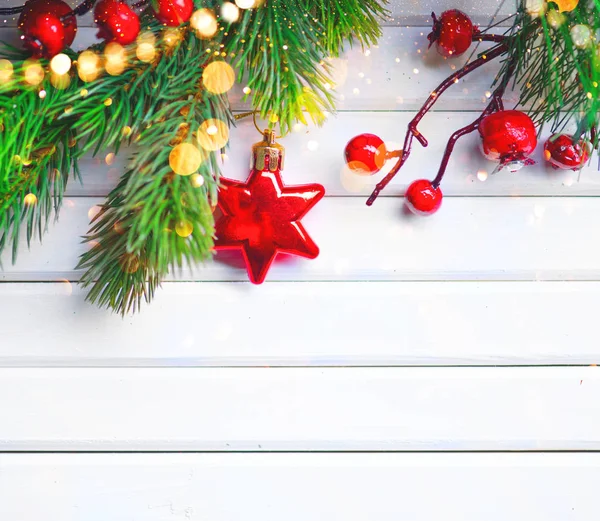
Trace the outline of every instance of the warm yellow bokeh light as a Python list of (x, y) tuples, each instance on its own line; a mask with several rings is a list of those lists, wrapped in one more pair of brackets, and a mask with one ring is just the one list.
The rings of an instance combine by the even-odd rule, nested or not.
[(31, 85), (39, 85), (44, 79), (45, 74), (43, 68), (37, 61), (31, 60), (26, 60), (23, 65), (25, 82)]
[(25, 196), (24, 201), (25, 205), (30, 206), (36, 205), (38, 200), (36, 195), (32, 193), (29, 193)]
[(59, 76), (67, 74), (70, 71), (72, 63), (70, 57), (63, 53), (60, 53), (53, 57), (50, 62), (50, 67), (52, 72)]
[(4, 59), (0, 59), (0, 83), (5, 83), (9, 81), (12, 77), (14, 72), (14, 68), (12, 64), (9, 60)]
[(55, 88), (59, 90), (63, 90), (67, 88), (70, 84), (71, 80), (70, 76), (66, 74), (60, 75), (55, 73), (51, 73), (50, 79), (52, 84)]
[(156, 55), (156, 49), (153, 43), (146, 42), (142, 42), (137, 46), (136, 53), (137, 58), (141, 61), (147, 63), (151, 62), (155, 59)]
[(195, 29), (197, 35), (201, 38), (208, 39), (213, 37), (218, 32), (218, 25), (217, 20), (214, 14), (210, 9), (203, 8), (194, 12), (190, 20), (190, 24), (193, 29)]
[(223, 94), (229, 91), (233, 86), (235, 82), (235, 73), (232, 67), (227, 63), (223, 61), (215, 61), (207, 65), (203, 73), (203, 84), (207, 90), (215, 94)]
[(230, 2), (224, 2), (221, 7), (221, 15), (224, 20), (230, 23), (234, 23), (239, 19), (240, 13), (239, 9), (234, 3)]
[(194, 145), (190, 143), (181, 143), (173, 148), (169, 157), (169, 163), (172, 170), (177, 174), (183, 176), (188, 176), (197, 172), (201, 165), (203, 160), (202, 152)]
[(182, 220), (177, 223), (175, 229), (176, 233), (181, 237), (186, 238), (193, 234), (193, 224), (186, 220)]
[(208, 119), (201, 124), (197, 134), (197, 139), (198, 143), (204, 150), (211, 151), (216, 151), (225, 147), (229, 140), (229, 128), (227, 124), (220, 120), (216, 119)]
[(105, 47), (104, 54), (105, 64), (104, 66), (107, 73), (113, 76), (116, 76), (124, 72), (127, 66), (127, 56), (125, 48), (117, 42), (111, 42)]
[(95, 81), (99, 74), (100, 59), (98, 55), (92, 51), (83, 51), (80, 55), (77, 61), (78, 74), (82, 81), (87, 82)]

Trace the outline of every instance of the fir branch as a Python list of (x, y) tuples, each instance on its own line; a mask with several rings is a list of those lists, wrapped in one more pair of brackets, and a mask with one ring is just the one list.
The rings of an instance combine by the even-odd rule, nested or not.
[(303, 0), (303, 7), (312, 14), (313, 19), (322, 25), (324, 31), (320, 42), (326, 54), (334, 57), (338, 57), (346, 41), (351, 45), (355, 38), (364, 48), (376, 44), (382, 33), (380, 24), (381, 20), (390, 15), (386, 8), (387, 0), (383, 2), (375, 0)]
[(296, 121), (306, 122), (305, 111), (316, 123), (323, 123), (326, 112), (334, 109), (333, 96), (330, 90), (331, 81), (323, 61), (326, 54), (321, 38), (325, 30), (320, 22), (307, 16), (302, 0), (272, 0), (267, 7), (256, 9), (246, 14), (226, 41), (226, 47), (234, 52), (233, 65), (237, 70), (240, 81), (245, 79), (252, 94), (252, 104), (263, 118), (273, 120), (273, 115), (278, 119), (283, 133), (287, 132)]
[[(161, 63), (135, 88), (122, 92), (131, 107), (141, 106), (146, 115), (136, 123), (142, 127), (136, 140), (136, 150), (128, 170), (117, 187), (113, 190), (85, 240), (94, 246), (82, 257), (78, 268), (86, 270), (81, 280), (84, 286), (91, 286), (88, 300), (123, 314), (138, 309), (142, 301), (150, 301), (158, 285), (172, 268), (192, 267), (212, 254), (214, 223), (211, 203), (216, 197), (219, 169), (215, 152), (207, 152), (199, 171), (202, 180), (195, 176), (184, 177), (173, 173), (169, 159), (173, 147), (185, 142), (196, 143), (198, 127), (206, 120), (214, 118), (228, 125), (233, 121), (225, 98), (202, 91), (198, 92), (203, 68), (211, 57), (203, 51), (201, 41), (189, 34), (169, 60)], [(184, 67), (193, 57), (196, 61), (196, 67)]]

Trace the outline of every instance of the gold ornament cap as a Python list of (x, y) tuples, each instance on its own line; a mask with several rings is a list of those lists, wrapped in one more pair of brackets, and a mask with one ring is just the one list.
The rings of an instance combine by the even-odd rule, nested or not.
[(276, 135), (274, 131), (267, 129), (263, 131), (263, 140), (253, 145), (252, 152), (251, 168), (261, 171), (266, 170), (272, 171), (279, 170), (283, 170), (284, 166), (285, 152), (284, 147), (276, 142)]

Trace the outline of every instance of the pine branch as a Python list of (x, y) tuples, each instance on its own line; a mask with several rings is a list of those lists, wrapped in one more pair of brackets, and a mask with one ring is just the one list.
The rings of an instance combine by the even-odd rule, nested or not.
[[(139, 309), (142, 301), (150, 301), (157, 287), (171, 269), (194, 266), (211, 255), (214, 231), (214, 221), (210, 201), (215, 201), (219, 171), (215, 151), (204, 151), (204, 160), (197, 175), (181, 176), (173, 172), (170, 157), (175, 146), (186, 143), (199, 147), (197, 138), (200, 125), (209, 118), (228, 126), (232, 120), (226, 98), (196, 90), (202, 78), (203, 68), (212, 58), (203, 51), (201, 41), (190, 34), (182, 43), (169, 61), (159, 66), (137, 87), (120, 95), (129, 97), (129, 105), (142, 107), (146, 115), (137, 124), (144, 123), (136, 140), (136, 150), (128, 170), (117, 187), (113, 190), (85, 240), (93, 246), (82, 258), (78, 268), (86, 270), (82, 278), (82, 285), (91, 287), (88, 298), (102, 307), (109, 307), (122, 314)], [(192, 58), (196, 60), (195, 67), (184, 67)]]
[(324, 30), (320, 43), (325, 50), (326, 54), (332, 56), (338, 56), (347, 41), (351, 46), (355, 38), (364, 48), (376, 44), (382, 33), (380, 25), (380, 20), (391, 15), (385, 7), (388, 1), (380, 2), (376, 0), (303, 0), (303, 6), (322, 26)]

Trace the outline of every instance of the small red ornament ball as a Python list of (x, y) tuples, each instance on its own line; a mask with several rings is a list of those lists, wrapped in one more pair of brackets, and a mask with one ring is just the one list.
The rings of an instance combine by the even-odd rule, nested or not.
[(555, 169), (572, 170), (580, 170), (588, 160), (590, 156), (590, 147), (587, 141), (580, 139), (579, 142), (575, 142), (574, 137), (566, 134), (555, 134), (546, 141), (544, 148), (544, 157)]
[(443, 195), (440, 188), (433, 185), (429, 180), (422, 179), (413, 182), (407, 189), (405, 196), (407, 206), (414, 214), (426, 216), (434, 214), (440, 207), (442, 203)]
[(479, 125), (479, 132), (482, 139), (482, 147), (485, 157), (494, 161), (499, 161), (503, 164), (524, 160), (534, 151), (537, 144), (537, 133), (534, 123), (528, 115), (522, 112), (514, 110), (507, 110), (497, 112), (485, 117)]
[(101, 0), (96, 6), (94, 12), (95, 21), (99, 28), (98, 37), (108, 42), (116, 42), (122, 45), (128, 45), (136, 41), (140, 31), (140, 23), (138, 15), (124, 2), (116, 0)]
[(444, 57), (455, 57), (464, 54), (470, 47), (474, 36), (477, 31), (471, 20), (466, 14), (458, 10), (454, 9), (443, 12), (439, 19), (432, 13), (434, 23), (432, 31), (428, 36), (431, 46), (435, 43), (437, 52)]
[(373, 134), (366, 133), (357, 136), (350, 140), (346, 146), (345, 151), (345, 158), (349, 168), (353, 171), (360, 174), (373, 175), (380, 171), (385, 163), (387, 151), (384, 143), (381, 138)]
[(176, 27), (190, 20), (194, 10), (194, 4), (193, 0), (153, 0), (152, 4), (155, 15), (158, 20), (165, 25), (172, 27)]
[(77, 30), (77, 21), (75, 15), (69, 15), (72, 11), (71, 6), (60, 0), (29, 0), (25, 5), (18, 21), (18, 26), (23, 34), (22, 39), (26, 48), (32, 52), (34, 56), (50, 58), (61, 52), (72, 44), (75, 38)]

